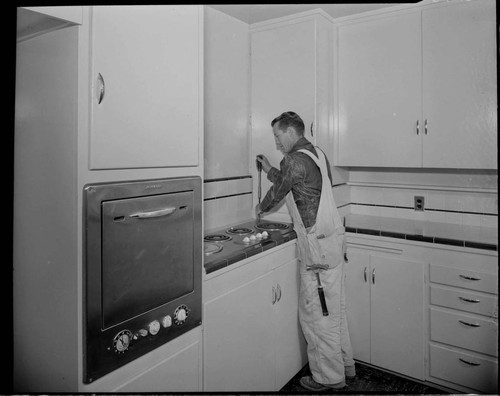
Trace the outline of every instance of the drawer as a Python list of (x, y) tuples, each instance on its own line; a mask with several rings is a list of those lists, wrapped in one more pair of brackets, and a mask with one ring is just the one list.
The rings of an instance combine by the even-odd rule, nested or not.
[(497, 275), (462, 269), (431, 264), (430, 267), (430, 282), (437, 283), (473, 290), (491, 293), (497, 293), (498, 278)]
[(437, 378), (486, 393), (496, 394), (498, 390), (498, 363), (494, 359), (480, 358), (474, 355), (465, 353), (448, 348), (434, 345), (430, 345), (430, 373), (431, 377)]
[(453, 313), (430, 308), (431, 340), (444, 343), (451, 345), (494, 356), (498, 355), (497, 347), (498, 343), (497, 339), (498, 329), (498, 324), (492, 320), (479, 319), (466, 314)]
[(481, 294), (476, 294), (459, 290), (455, 290), (449, 289), (435, 285), (431, 285), (430, 290), (430, 303), (432, 304), (482, 315), (489, 316), (497, 316), (498, 302), (498, 298), (491, 295)]

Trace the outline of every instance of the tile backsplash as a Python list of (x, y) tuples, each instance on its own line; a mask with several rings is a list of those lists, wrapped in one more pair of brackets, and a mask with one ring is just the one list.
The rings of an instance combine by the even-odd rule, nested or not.
[[(333, 186), (334, 198), (341, 218), (350, 214), (359, 214), (428, 221), (443, 223), (484, 227), (498, 227), (498, 195), (496, 185), (496, 175), (476, 175), (434, 174), (426, 176), (419, 172), (397, 172), (393, 174), (389, 172), (361, 172), (351, 171), (348, 182)], [(204, 180), (204, 191), (205, 231), (248, 220), (254, 216), (253, 189), (252, 177), (248, 175), (243, 176)], [(424, 211), (414, 211), (414, 196), (424, 196)], [(277, 221), (289, 221), (283, 218), (269, 219)]]
[(211, 179), (204, 180), (204, 227), (205, 231), (214, 229), (244, 221), (253, 217), (252, 196), (252, 180), (251, 176), (234, 177)]

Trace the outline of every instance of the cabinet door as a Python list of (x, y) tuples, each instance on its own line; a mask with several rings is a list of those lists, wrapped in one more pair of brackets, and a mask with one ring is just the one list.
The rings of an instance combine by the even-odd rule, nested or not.
[(204, 323), (205, 340), (204, 347), (204, 391), (225, 391), (229, 392), (254, 391), (274, 391), (275, 382), (274, 327), (271, 307), (273, 298), (272, 289), (274, 279), (272, 271), (265, 274), (210, 301), (205, 304)]
[(301, 329), (298, 317), (298, 304), (300, 281), (297, 259), (283, 265), (275, 270), (275, 278), (274, 286), (277, 292), (277, 300), (273, 308), (274, 320), (276, 324), (275, 331), (275, 340), (274, 344), (276, 351), (276, 383), (275, 390), (281, 389), (294, 375), (298, 373), (307, 362), (306, 342)]
[(125, 392), (129, 393), (142, 392), (201, 392), (201, 383), (200, 379), (201, 367), (200, 355), (201, 349), (200, 343), (196, 342), (186, 347), (159, 364), (127, 383), (112, 392)]
[(424, 303), (423, 294), (424, 286), (423, 263), (393, 258), (370, 255), (371, 271), (368, 278), (371, 283), (371, 363), (378, 366), (418, 379), (424, 380), (424, 318), (423, 311)]
[(422, 162), (421, 154), (422, 135), (417, 133), (417, 122), (421, 115), (421, 52), (420, 13), (416, 12), (390, 17), (386, 17), (340, 26), (338, 30), (338, 78), (336, 83), (339, 97), (338, 166), (420, 167)]
[(92, 8), (91, 43), (92, 62), (91, 73), (92, 82), (90, 148), (90, 167), (94, 169), (198, 166), (200, 122), (200, 67), (202, 63), (200, 20), (204, 15), (198, 6), (101, 6)]
[(427, 9), (422, 12), (423, 36), (423, 111), (424, 123), (427, 123), (427, 134), (423, 137), (424, 147), (423, 167), (496, 169), (497, 139), (497, 95), (496, 64), (495, 1), (491, 0), (457, 2), (449, 6)]
[(346, 272), (346, 280), (345, 284), (346, 292), (346, 304), (349, 333), (353, 350), (354, 358), (369, 363), (371, 359), (370, 356), (370, 290), (368, 281), (368, 277), (370, 270), (369, 255), (358, 250), (354, 250), (348, 247), (347, 255), (349, 261), (345, 264)]

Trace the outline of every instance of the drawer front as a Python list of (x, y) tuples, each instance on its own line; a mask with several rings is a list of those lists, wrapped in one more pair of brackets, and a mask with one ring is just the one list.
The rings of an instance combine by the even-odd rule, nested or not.
[(443, 311), (431, 308), (431, 340), (444, 343), (487, 354), (494, 356), (498, 355), (497, 347), (498, 343), (497, 339), (498, 329), (498, 325), (495, 321), (479, 319), (465, 314), (457, 314)]
[(470, 388), (478, 390), (482, 392), (495, 394), (498, 390), (498, 365), (497, 361), (477, 357), (470, 354), (463, 353), (449, 348), (432, 345), (430, 347), (430, 373), (431, 377), (437, 378)]
[(432, 304), (482, 315), (489, 316), (497, 316), (498, 302), (497, 297), (488, 295), (478, 294), (457, 290), (446, 289), (435, 285), (431, 285), (430, 290), (430, 303)]
[(431, 264), (430, 267), (430, 282), (459, 287), (467, 289), (491, 293), (497, 293), (498, 277), (494, 274), (483, 273), (479, 272)]

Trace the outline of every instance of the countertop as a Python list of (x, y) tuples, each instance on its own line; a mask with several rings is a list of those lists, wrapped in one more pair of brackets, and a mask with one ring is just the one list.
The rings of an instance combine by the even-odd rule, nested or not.
[(364, 215), (351, 214), (346, 216), (346, 232), (383, 236), (423, 242), (434, 243), (491, 250), (498, 251), (498, 229), (494, 228), (452, 224), (424, 221)]
[[(419, 242), (458, 246), (493, 251), (498, 251), (498, 228), (481, 227), (424, 221), (364, 215), (351, 214), (346, 216), (345, 221), (346, 233), (372, 235), (402, 239)], [(231, 241), (217, 242), (224, 248), (219, 252), (204, 256), (204, 265), (207, 274), (235, 263), (297, 238), (291, 223), (283, 223), (290, 226), (287, 230), (269, 231), (269, 237), (247, 244), (242, 242), (243, 238), (249, 235), (231, 235)], [(249, 220), (232, 226), (253, 229), (253, 235), (261, 231), (255, 228), (257, 224), (256, 220)], [(205, 235), (224, 234), (231, 226), (205, 232)], [(266, 224), (272, 221), (261, 221)]]

